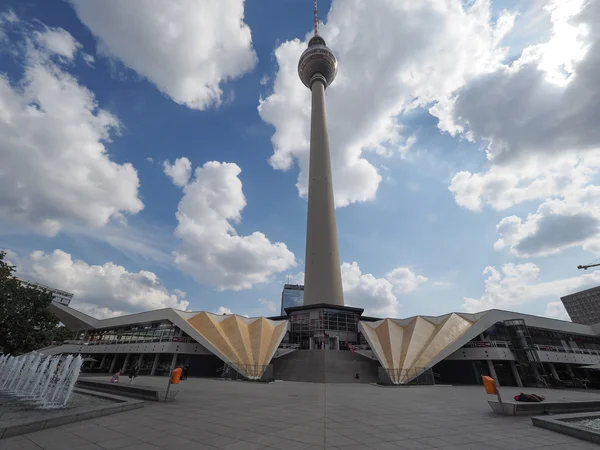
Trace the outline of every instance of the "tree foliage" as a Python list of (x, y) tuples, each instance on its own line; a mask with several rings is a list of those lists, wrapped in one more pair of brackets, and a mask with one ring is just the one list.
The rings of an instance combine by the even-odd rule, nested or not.
[(26, 286), (13, 275), (16, 269), (5, 261), (6, 252), (0, 252), (0, 347), (3, 353), (9, 353), (15, 355), (29, 352), (49, 345), (63, 332), (58, 325), (60, 320), (48, 309), (53, 297), (48, 291), (37, 288)]

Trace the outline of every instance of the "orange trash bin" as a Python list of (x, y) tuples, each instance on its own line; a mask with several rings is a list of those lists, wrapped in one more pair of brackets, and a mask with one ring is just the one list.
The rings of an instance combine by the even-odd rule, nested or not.
[(488, 376), (482, 376), (482, 378), (485, 390), (487, 394), (497, 394), (496, 384), (495, 383), (494, 379)]
[(182, 372), (182, 368), (177, 368), (173, 370), (171, 374), (171, 384), (178, 384), (180, 380)]

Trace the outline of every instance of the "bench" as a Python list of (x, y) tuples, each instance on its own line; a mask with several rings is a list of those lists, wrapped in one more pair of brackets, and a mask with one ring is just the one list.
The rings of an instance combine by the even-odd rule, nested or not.
[(533, 403), (512, 401), (503, 401), (502, 404), (497, 401), (487, 401), (494, 412), (494, 413), (509, 416), (552, 414), (573, 413), (595, 411), (600, 411), (600, 401), (559, 401), (551, 402), (545, 401), (537, 403)]

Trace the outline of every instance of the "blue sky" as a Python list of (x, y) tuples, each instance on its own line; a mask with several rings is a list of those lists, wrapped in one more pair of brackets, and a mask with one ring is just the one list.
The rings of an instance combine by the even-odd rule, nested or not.
[[(305, 185), (309, 97), (293, 70), (311, 27), (312, 12), (309, 0), (211, 1), (52, 2), (8, 0), (0, 10), (0, 71), (7, 79), (0, 98), (10, 112), (0, 119), (0, 191), (0, 243), (22, 275), (75, 292), (74, 306), (95, 315), (110, 315), (164, 306), (255, 315), (276, 313), (284, 281), (302, 279), (306, 215)], [(574, 267), (598, 258), (600, 214), (596, 186), (598, 138), (587, 118), (594, 112), (577, 93), (599, 91), (586, 72), (598, 47), (592, 24), (598, 8), (575, 1), (570, 9), (555, 2), (424, 2), (419, 7), (405, 0), (320, 2), (321, 31), (340, 61), (339, 77), (327, 92), (340, 251), (346, 303), (363, 307), (371, 314), (400, 317), (496, 307), (567, 319), (558, 296), (596, 284), (597, 275), (579, 273)], [(185, 173), (179, 187), (165, 172), (165, 160)], [(62, 92), (49, 97), (51, 80), (63, 80)], [(28, 106), (35, 105), (41, 117), (29, 118)], [(575, 118), (560, 122), (561, 109)], [(113, 119), (99, 124), (104, 111)], [(70, 178), (64, 186), (53, 177)]]

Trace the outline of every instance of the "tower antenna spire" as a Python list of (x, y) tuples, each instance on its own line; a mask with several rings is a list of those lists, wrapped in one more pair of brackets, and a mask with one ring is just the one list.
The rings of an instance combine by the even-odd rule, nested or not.
[(317, 0), (314, 0), (314, 35), (317, 36), (318, 34), (318, 9)]

